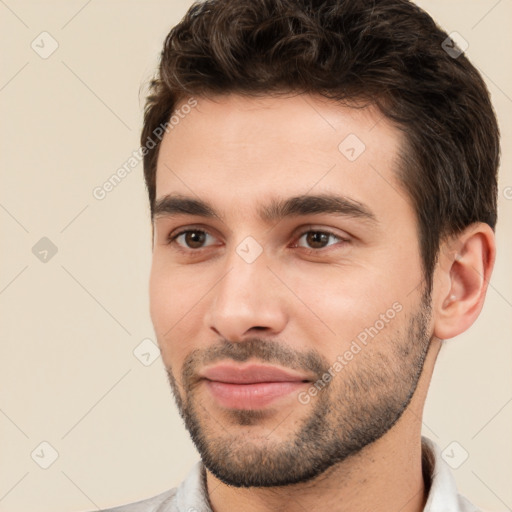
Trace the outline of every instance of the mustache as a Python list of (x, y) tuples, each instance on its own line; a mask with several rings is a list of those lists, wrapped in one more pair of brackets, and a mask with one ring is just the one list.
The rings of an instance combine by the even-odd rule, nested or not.
[(185, 360), (182, 369), (182, 383), (187, 387), (191, 386), (200, 379), (197, 375), (198, 368), (220, 361), (230, 360), (238, 362), (245, 362), (252, 358), (265, 363), (276, 364), (294, 370), (303, 370), (314, 375), (319, 379), (328, 370), (329, 364), (326, 358), (314, 350), (300, 351), (293, 349), (288, 345), (278, 341), (259, 338), (254, 337), (243, 341), (235, 342), (223, 339), (207, 348), (194, 350)]

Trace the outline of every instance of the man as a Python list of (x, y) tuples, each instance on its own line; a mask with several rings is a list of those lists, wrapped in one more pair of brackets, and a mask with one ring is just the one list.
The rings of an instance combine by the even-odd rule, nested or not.
[(425, 12), (406, 0), (211, 0), (194, 5), (165, 40), (158, 77), (151, 84), (142, 134), (144, 165), (154, 230), (152, 271), (150, 283), (151, 315), (166, 371), (180, 412), (202, 459), (178, 488), (114, 511), (218, 512), (237, 511), (463, 512), (478, 510), (459, 494), (436, 445), (421, 435), (422, 410), (441, 341), (463, 333), (480, 314), (495, 258), (496, 174), (499, 161), (498, 128), (485, 85), (476, 70)]

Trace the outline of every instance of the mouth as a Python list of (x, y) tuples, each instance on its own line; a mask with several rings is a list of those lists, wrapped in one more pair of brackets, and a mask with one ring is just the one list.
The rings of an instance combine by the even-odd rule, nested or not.
[(261, 409), (298, 391), (312, 382), (312, 376), (273, 366), (256, 364), (237, 365), (225, 363), (205, 368), (200, 374), (210, 394), (219, 405), (225, 408), (248, 410)]

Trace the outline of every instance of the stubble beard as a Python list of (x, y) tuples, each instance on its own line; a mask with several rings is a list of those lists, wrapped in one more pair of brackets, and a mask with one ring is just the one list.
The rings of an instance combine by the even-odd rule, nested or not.
[[(383, 436), (395, 424), (405, 411), (418, 385), (431, 339), (427, 332), (431, 313), (429, 297), (424, 297), (420, 308), (409, 320), (408, 325), (391, 340), (382, 333), (367, 346), (306, 405), (297, 402), (296, 409), (301, 415), (296, 428), (281, 439), (279, 434), (288, 421), (295, 418), (294, 410), (282, 421), (283, 425), (265, 428), (266, 435), (248, 435), (247, 427), (258, 427), (273, 415), (267, 410), (230, 410), (217, 420), (207, 410), (197, 397), (198, 381), (194, 378), (196, 369), (207, 361), (226, 359), (245, 361), (252, 358), (314, 373), (320, 379), (332, 364), (315, 351), (300, 354), (274, 341), (254, 338), (240, 343), (232, 343), (225, 340), (202, 353), (195, 351), (185, 360), (179, 384), (170, 368), (166, 369), (171, 388), (179, 411), (206, 468), (224, 483), (237, 487), (272, 487), (302, 483), (314, 479), (336, 464), (357, 453)], [(375, 349), (375, 344), (387, 344), (387, 350)], [(309, 410), (304, 416), (306, 406)]]

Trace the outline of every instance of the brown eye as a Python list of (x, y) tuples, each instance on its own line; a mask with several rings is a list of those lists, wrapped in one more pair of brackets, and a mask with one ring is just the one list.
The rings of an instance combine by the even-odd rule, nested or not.
[(306, 240), (310, 247), (315, 248), (322, 248), (328, 243), (330, 235), (326, 233), (320, 232), (315, 232), (313, 231), (306, 234)]
[(202, 230), (185, 230), (175, 235), (170, 237), (170, 243), (176, 243), (179, 245), (188, 249), (200, 249), (204, 247), (208, 237), (212, 237), (210, 234)]
[(206, 233), (199, 231), (190, 231), (185, 234), (185, 242), (188, 247), (193, 248), (200, 248), (204, 244), (206, 237)]
[[(313, 249), (322, 249), (333, 244), (330, 240), (334, 240), (334, 244), (336, 241), (345, 241), (340, 237), (327, 231), (311, 230), (306, 232), (301, 235), (297, 244), (300, 247), (308, 248)], [(301, 239), (305, 241), (306, 245), (300, 243)]]

